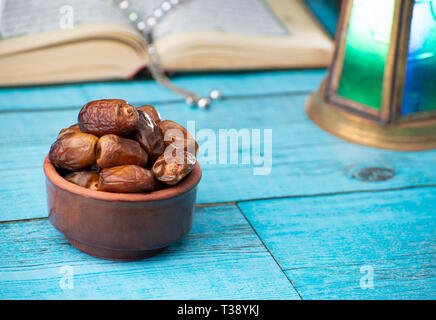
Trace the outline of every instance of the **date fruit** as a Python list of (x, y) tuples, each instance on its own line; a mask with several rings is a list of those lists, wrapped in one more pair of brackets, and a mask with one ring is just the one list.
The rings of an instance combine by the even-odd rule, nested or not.
[(144, 166), (147, 164), (148, 156), (147, 154), (137, 141), (125, 138), (123, 138), (113, 134), (103, 135), (98, 141), (96, 148), (96, 161), (100, 168), (106, 168), (124, 165), (135, 165)]
[(59, 133), (57, 139), (61, 138), (64, 135), (70, 133), (78, 133), (83, 132), (80, 129), (78, 124), (75, 124), (67, 128), (62, 129)]
[(166, 147), (171, 144), (179, 148), (184, 148), (184, 150), (196, 155), (198, 150), (198, 145), (196, 141), (192, 135), (182, 126), (175, 122), (170, 120), (165, 120), (159, 123), (158, 122), (158, 127), (162, 134), (164, 138), (164, 142)]
[(123, 165), (115, 167), (103, 169), (100, 174), (99, 191), (103, 191), (125, 193), (148, 192), (155, 190), (157, 186), (157, 182), (154, 177), (151, 171), (135, 165)]
[(151, 105), (144, 105), (142, 106), (137, 108), (138, 111), (141, 111), (147, 114), (156, 124), (160, 122), (161, 122), (161, 117), (158, 111)]
[(95, 172), (83, 171), (79, 171), (81, 172), (73, 172), (65, 176), (65, 179), (73, 183), (82, 187), (91, 189), (92, 190), (96, 190), (98, 189), (99, 179), (99, 174)]
[(98, 138), (92, 134), (82, 133), (68, 133), (64, 135), (54, 143), (52, 145), (50, 149), (49, 156), (50, 161), (57, 167), (73, 171), (79, 170), (94, 164), (96, 159), (95, 154), (95, 148)]
[(198, 145), (193, 136), (184, 127), (173, 121), (169, 120), (162, 121), (160, 114), (152, 105), (144, 105), (136, 108), (121, 99), (103, 99), (89, 102), (80, 110), (78, 117), (78, 123), (63, 129), (59, 132), (57, 139), (50, 148), (49, 159), (59, 174), (72, 183), (92, 190), (125, 193), (147, 192), (160, 190), (177, 184), (191, 173), (196, 164), (195, 156), (198, 151)]
[(135, 130), (138, 120), (138, 114), (135, 108), (127, 103), (125, 100), (117, 99), (105, 99), (88, 102), (81, 110), (78, 117), (79, 128), (86, 133), (90, 133), (100, 137), (106, 134), (128, 135)]
[(196, 162), (196, 158), (192, 153), (179, 149), (178, 151), (176, 147), (170, 145), (161, 156), (157, 159), (152, 168), (152, 171), (156, 179), (170, 186), (176, 185), (179, 182), (191, 172), (195, 166)]
[(133, 138), (138, 141), (141, 146), (147, 153), (152, 160), (156, 159), (164, 152), (165, 148), (163, 137), (155, 122), (149, 116), (149, 115), (141, 111), (138, 111), (139, 119), (136, 132), (134, 133)]

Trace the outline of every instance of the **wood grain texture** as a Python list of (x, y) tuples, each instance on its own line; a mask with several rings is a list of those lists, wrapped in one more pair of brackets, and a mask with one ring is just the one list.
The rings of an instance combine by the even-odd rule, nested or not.
[[(374, 192), (293, 199), (282, 199), (248, 202), (239, 204), (240, 208), (265, 244), (291, 280), (303, 299), (435, 299), (436, 292), (436, 187), (382, 192)], [(363, 268), (373, 268), (373, 289), (361, 289), (359, 280), (368, 273)]]
[[(395, 188), (431, 184), (436, 184), (436, 173), (434, 166), (436, 151), (416, 152), (398, 152), (368, 148), (345, 142), (322, 131), (308, 120), (303, 107), (307, 95), (291, 95), (287, 96), (237, 98), (219, 102), (212, 109), (205, 111), (187, 108), (183, 103), (170, 105), (158, 104), (157, 106), (163, 117), (172, 119), (186, 126), (187, 120), (195, 120), (196, 130), (208, 128), (218, 135), (220, 129), (272, 129), (272, 170), (270, 175), (254, 175), (254, 165), (238, 165), (224, 164), (209, 162), (200, 148), (199, 160), (203, 168), (203, 177), (199, 187), (198, 202), (203, 203), (227, 202), (270, 197), (297, 196), (365, 190)], [(46, 216), (45, 191), (42, 163), (44, 158), (60, 129), (75, 122), (79, 108), (72, 110), (67, 110), (5, 113), (0, 116), (0, 205), (0, 220), (12, 220)], [(377, 182), (362, 181), (356, 178), (356, 170), (368, 167), (380, 167), (395, 170), (393, 179)], [(240, 160), (243, 155), (249, 155), (255, 143), (251, 140), (251, 146), (238, 147), (237, 152)], [(227, 160), (234, 153), (227, 149)], [(199, 140), (201, 146), (207, 140)], [(263, 150), (262, 140), (260, 145)]]
[[(295, 299), (299, 298), (292, 286), (235, 206), (222, 206), (211, 208), (200, 208), (196, 211), (193, 228), (190, 234), (155, 257), (137, 262), (115, 262), (96, 259), (78, 251), (66, 242), (62, 235), (53, 228), (47, 220), (18, 223), (0, 223), (0, 299), (191, 299)], [(70, 266), (74, 273), (73, 281), (74, 289), (61, 290), (60, 282), (64, 274), (60, 272), (62, 266)]]
[[(74, 84), (39, 87), (15, 88), (6, 88), (0, 89), (0, 113), (18, 111), (64, 109), (77, 108), (92, 100), (107, 98), (119, 98), (124, 99), (135, 105), (145, 103), (150, 104), (176, 102), (184, 102), (182, 98), (151, 80), (136, 80), (130, 81)], [(236, 75), (231, 73), (213, 74), (201, 74), (175, 77), (173, 82), (186, 89), (207, 96), (212, 89), (219, 89), (224, 97), (277, 94), (303, 92), (308, 92), (316, 90), (319, 83), (326, 74), (325, 70), (303, 70), (301, 71), (278, 71), (242, 73)]]

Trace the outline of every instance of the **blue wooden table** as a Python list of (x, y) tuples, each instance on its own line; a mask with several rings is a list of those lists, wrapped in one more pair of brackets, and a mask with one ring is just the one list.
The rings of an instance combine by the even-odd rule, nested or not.
[[(23, 88), (0, 89), (0, 299), (334, 299), (435, 299), (436, 292), (436, 151), (414, 152), (397, 152), (370, 148), (347, 143), (324, 132), (310, 122), (304, 111), (304, 104), (309, 93), (316, 89), (326, 73), (325, 69), (210, 75), (189, 75), (177, 77), (175, 81), (184, 87), (205, 93), (211, 88), (220, 88), (225, 98), (207, 111), (191, 109), (178, 97), (148, 80)], [(88, 101), (108, 97), (123, 98), (135, 105), (153, 103), (164, 117), (183, 123), (194, 119), (197, 130), (207, 128), (216, 133), (221, 129), (272, 129), (272, 169), (269, 175), (253, 175), (254, 165), (223, 165), (211, 163), (200, 155), (199, 160), (203, 168), (193, 228), (189, 235), (160, 254), (149, 259), (135, 262), (115, 262), (96, 259), (76, 250), (48, 223), (42, 162), (59, 130), (75, 122), (80, 107)], [(380, 167), (393, 173), (392, 179), (376, 182), (367, 178), (367, 168)], [(263, 147), (261, 142), (248, 148), (229, 150), (227, 156), (248, 154), (253, 147)]]

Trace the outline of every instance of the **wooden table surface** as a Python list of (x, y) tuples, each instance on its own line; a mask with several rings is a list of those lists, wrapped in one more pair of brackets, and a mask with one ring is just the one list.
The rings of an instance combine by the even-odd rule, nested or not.
[[(375, 149), (348, 143), (326, 133), (310, 122), (304, 111), (304, 104), (309, 93), (316, 89), (325, 75), (326, 70), (304, 70), (250, 73), (179, 76), (175, 81), (184, 87), (205, 93), (211, 88), (220, 88), (225, 98), (207, 111), (191, 109), (178, 97), (150, 81), (112, 82), (41, 87), (0, 89), (0, 299), (332, 299), (435, 299), (436, 289), (436, 151), (400, 152)], [(195, 119), (196, 129), (272, 129), (272, 172), (268, 175), (253, 175), (253, 165), (224, 165), (207, 163), (204, 157), (198, 157), (203, 169), (193, 227), (189, 235), (155, 257), (138, 262), (112, 262), (91, 257), (75, 249), (48, 222), (42, 162), (59, 130), (75, 122), (80, 107), (89, 100), (109, 97), (123, 98), (135, 105), (154, 103), (164, 117), (183, 123)], [(392, 179), (376, 182), (368, 178), (368, 168), (379, 167), (394, 173)], [(62, 286), (66, 270), (70, 272), (72, 287)], [(238, 155), (249, 153), (251, 148), (239, 148)]]

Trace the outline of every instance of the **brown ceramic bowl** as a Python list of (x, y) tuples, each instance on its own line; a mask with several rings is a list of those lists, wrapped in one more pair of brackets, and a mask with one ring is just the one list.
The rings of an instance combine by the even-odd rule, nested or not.
[(176, 186), (146, 194), (113, 193), (90, 190), (68, 182), (59, 174), (46, 156), (44, 163), (44, 170), (46, 177), (46, 188), (50, 221), (56, 229), (63, 233), (69, 242), (79, 250), (96, 257), (112, 260), (136, 260), (153, 256), (188, 233), (191, 229), (196, 198), (197, 186), (201, 177), (201, 169), (198, 162), (189, 176)]

